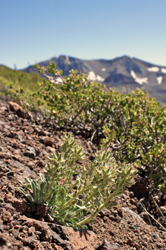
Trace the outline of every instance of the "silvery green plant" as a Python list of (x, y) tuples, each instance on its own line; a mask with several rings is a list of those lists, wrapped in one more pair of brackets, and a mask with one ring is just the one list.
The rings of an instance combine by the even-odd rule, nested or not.
[(29, 178), (24, 179), (27, 183), (26, 187), (31, 190), (32, 194), (28, 194), (21, 188), (19, 188), (25, 195), (29, 203), (38, 205), (45, 204), (47, 207), (47, 214), (49, 219), (63, 225), (70, 226), (77, 228), (86, 228), (86, 224), (90, 223), (99, 212), (104, 208), (110, 208), (116, 204), (116, 196), (120, 195), (129, 186), (134, 182), (132, 176), (136, 171), (132, 164), (117, 163), (109, 151), (98, 151), (95, 155), (95, 160), (86, 164), (87, 165), (80, 164), (80, 160), (85, 162), (86, 158), (82, 148), (77, 143), (73, 136), (65, 134), (63, 138), (63, 143), (60, 148), (53, 154), (52, 158), (49, 158), (50, 162), (45, 168), (45, 170), (38, 180), (33, 180)]

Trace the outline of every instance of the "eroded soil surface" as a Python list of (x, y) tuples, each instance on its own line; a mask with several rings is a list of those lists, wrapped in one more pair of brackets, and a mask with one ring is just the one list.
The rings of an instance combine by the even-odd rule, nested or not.
[[(8, 103), (5, 99), (0, 99), (0, 199), (0, 248), (5, 250), (10, 249), (16, 250), (21, 249), (27, 250), (32, 249), (87, 249), (96, 249), (100, 250), (109, 249), (121, 249), (125, 250), (132, 249), (166, 249), (166, 232), (153, 221), (147, 214), (142, 207), (143, 204), (152, 216), (153, 216), (165, 226), (155, 206), (152, 201), (151, 194), (153, 194), (160, 207), (164, 214), (166, 213), (165, 199), (159, 191), (153, 189), (146, 178), (137, 174), (135, 177), (136, 184), (128, 190), (117, 199), (119, 205), (112, 208), (111, 210), (103, 209), (96, 218), (94, 222), (89, 226), (89, 230), (75, 230), (53, 223), (47, 222), (45, 215), (45, 208), (41, 206), (40, 207), (30, 206), (23, 202), (23, 194), (16, 189), (24, 179), (26, 177), (36, 178), (43, 170), (47, 162), (47, 157), (51, 155), (59, 146), (62, 142), (61, 137), (65, 131), (57, 129), (53, 122), (39, 113), (37, 114), (26, 112), (12, 102)], [(77, 131), (75, 137), (80, 144), (84, 147), (88, 160), (94, 159), (94, 154), (97, 149), (97, 145), (92, 144), (90, 140), (86, 139)]]

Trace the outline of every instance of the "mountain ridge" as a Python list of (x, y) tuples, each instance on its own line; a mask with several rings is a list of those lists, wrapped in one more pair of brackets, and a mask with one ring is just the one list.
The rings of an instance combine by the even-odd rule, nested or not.
[[(139, 88), (145, 91), (149, 92), (150, 97), (153, 97), (163, 105), (166, 103), (165, 92), (166, 94), (166, 66), (159, 66), (159, 65), (144, 61), (140, 59), (133, 57), (132, 58), (126, 55), (112, 59), (100, 59), (86, 60), (64, 55), (59, 55), (61, 56), (56, 56), (44, 61), (39, 62), (39, 65), (43, 66), (47, 66), (50, 60), (55, 63), (57, 68), (63, 70), (63, 76), (68, 75), (70, 70), (73, 69), (78, 71), (78, 73), (84, 73), (88, 75), (89, 80), (96, 81), (107, 85), (114, 88), (122, 93), (126, 93), (126, 85), (129, 93), (137, 88)], [(33, 66), (29, 66), (29, 67), (22, 69), (26, 72), (32, 72), (37, 73), (37, 69), (33, 68)]]

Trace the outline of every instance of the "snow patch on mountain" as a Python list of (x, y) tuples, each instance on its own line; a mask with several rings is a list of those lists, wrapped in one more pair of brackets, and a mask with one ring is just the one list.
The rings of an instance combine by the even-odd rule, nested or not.
[(131, 75), (135, 80), (135, 81), (141, 85), (144, 83), (148, 83), (148, 78), (147, 77), (143, 78), (138, 78), (133, 70), (131, 70)]
[(146, 69), (151, 72), (158, 72), (159, 70), (159, 68), (157, 67), (153, 67)]
[(66, 60), (67, 64), (71, 64), (71, 63), (68, 56), (66, 56)]
[(103, 71), (106, 71), (106, 69), (104, 68), (100, 69)]
[(94, 75), (96, 74), (92, 71), (90, 71), (88, 75), (88, 79), (92, 81), (96, 81), (103, 82), (104, 81), (104, 77), (103, 79), (100, 75)]
[(164, 77), (160, 76), (158, 77), (157, 78), (157, 79), (159, 86), (162, 82), (163, 78)]
[(97, 81), (102, 82), (104, 81), (104, 78), (100, 77), (102, 76), (97, 75), (96, 78)]
[(163, 68), (161, 69), (162, 73), (166, 73), (166, 68)]

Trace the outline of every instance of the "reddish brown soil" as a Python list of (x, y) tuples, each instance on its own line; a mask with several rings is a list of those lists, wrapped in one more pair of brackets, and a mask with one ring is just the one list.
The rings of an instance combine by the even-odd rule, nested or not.
[[(161, 193), (150, 186), (147, 179), (142, 176), (137, 175), (135, 178), (136, 182), (135, 186), (128, 190), (117, 199), (119, 206), (113, 207), (110, 211), (106, 209), (102, 210), (98, 215), (87, 231), (83, 230), (78, 231), (52, 223), (46, 221), (45, 216), (45, 211), (43, 207), (28, 206), (23, 200), (23, 195), (15, 188), (21, 185), (18, 181), (24, 181), (25, 177), (37, 178), (47, 162), (47, 157), (58, 148), (61, 142), (61, 135), (65, 132), (57, 129), (52, 121), (44, 117), (39, 112), (38, 114), (28, 113), (21, 109), (19, 110), (8, 104), (7, 101), (0, 99), (0, 198), (0, 249), (14, 249), (12, 250), (22, 249), (26, 250), (33, 249), (94, 249), (102, 250), (107, 249), (121, 249), (125, 250), (130, 249), (166, 249), (166, 232), (157, 226), (148, 216), (144, 211), (141, 204), (145, 205), (147, 209), (155, 218), (163, 223), (157, 210), (152, 202), (150, 193), (153, 193), (163, 212), (166, 213), (165, 200)], [(92, 159), (97, 148), (97, 146), (78, 134), (74, 136), (80, 144), (84, 147), (88, 160)]]

